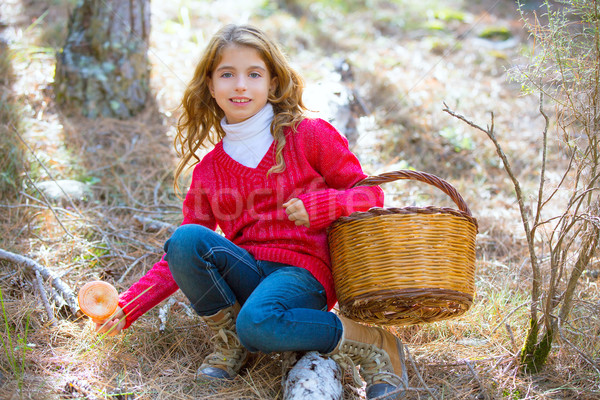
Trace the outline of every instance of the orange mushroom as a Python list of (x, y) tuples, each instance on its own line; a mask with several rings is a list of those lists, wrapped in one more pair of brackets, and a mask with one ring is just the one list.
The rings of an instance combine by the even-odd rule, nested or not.
[(115, 311), (118, 305), (118, 292), (111, 284), (101, 281), (92, 281), (85, 284), (80, 290), (78, 294), (78, 300), (79, 306), (83, 313), (95, 320), (104, 320), (110, 317)]

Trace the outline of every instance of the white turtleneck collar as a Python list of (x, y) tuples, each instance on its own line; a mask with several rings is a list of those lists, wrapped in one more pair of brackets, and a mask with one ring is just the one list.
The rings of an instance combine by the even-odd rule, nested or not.
[(222, 118), (221, 125), (226, 135), (223, 139), (223, 149), (230, 157), (239, 163), (247, 167), (256, 168), (266, 154), (274, 140), (270, 130), (274, 115), (272, 104), (267, 103), (258, 113), (244, 121), (236, 124), (227, 124), (226, 119)]

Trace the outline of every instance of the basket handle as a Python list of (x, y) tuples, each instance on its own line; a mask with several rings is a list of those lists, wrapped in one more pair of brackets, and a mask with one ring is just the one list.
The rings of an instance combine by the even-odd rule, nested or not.
[(472, 218), (471, 212), (463, 198), (453, 186), (437, 176), (424, 172), (409, 170), (399, 170), (397, 171), (389, 172), (374, 176), (370, 176), (356, 183), (353, 187), (360, 186), (374, 186), (402, 179), (411, 179), (426, 183), (436, 187), (441, 190), (450, 197), (460, 210)]

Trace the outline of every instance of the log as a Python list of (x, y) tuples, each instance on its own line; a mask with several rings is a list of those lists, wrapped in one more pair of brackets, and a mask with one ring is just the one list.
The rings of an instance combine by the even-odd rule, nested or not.
[(26, 267), (34, 272), (39, 272), (44, 279), (50, 281), (52, 285), (61, 295), (69, 307), (73, 315), (78, 315), (79, 311), (79, 308), (76, 297), (70, 287), (62, 281), (58, 275), (49, 269), (43, 266), (32, 259), (18, 254), (12, 253), (2, 249), (0, 249), (0, 260), (4, 260)]
[(305, 354), (294, 366), (288, 373), (284, 383), (284, 400), (341, 400), (343, 392), (341, 380), (342, 376), (341, 370), (335, 361), (324, 357), (317, 352), (312, 351)]

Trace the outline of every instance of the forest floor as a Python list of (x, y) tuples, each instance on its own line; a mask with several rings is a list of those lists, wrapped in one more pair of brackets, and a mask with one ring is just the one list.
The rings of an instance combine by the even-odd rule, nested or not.
[[(179, 101), (206, 40), (224, 23), (250, 22), (277, 38), (307, 83), (306, 103), (318, 116), (331, 120), (347, 137), (369, 175), (409, 168), (432, 173), (449, 181), (461, 193), (479, 223), (475, 303), (469, 312), (457, 319), (416, 326), (393, 328), (406, 344), (410, 354), (409, 379), (414, 390), (407, 398), (464, 399), (594, 399), (600, 394), (600, 376), (584, 359), (600, 357), (595, 335), (577, 334), (555, 344), (545, 370), (529, 376), (518, 369), (517, 357), (527, 329), (531, 279), (524, 235), (513, 190), (492, 145), (484, 135), (442, 111), (445, 105), (485, 127), (494, 113), (495, 131), (519, 176), (526, 196), (536, 192), (539, 167), (540, 135), (544, 126), (537, 95), (522, 95), (520, 85), (508, 77), (526, 63), (533, 47), (513, 0), (334, 1), (152, 1), (151, 57), (154, 103), (134, 119), (123, 121), (111, 119), (88, 120), (64, 115), (55, 104), (52, 87), (56, 55), (65, 40), (68, 14), (76, 2), (64, 0), (6, 0), (0, 7), (0, 34), (9, 52), (12, 71), (9, 84), (2, 88), (18, 105), (18, 122), (13, 125), (24, 142), (27, 168), (23, 187), (0, 206), (0, 249), (22, 254), (55, 271), (74, 291), (91, 279), (104, 279), (124, 291), (158, 261), (171, 228), (181, 222), (181, 202), (171, 187), (177, 156), (172, 148)], [(196, 382), (193, 375), (210, 348), (210, 334), (199, 318), (188, 313), (182, 293), (176, 293), (163, 327), (157, 307), (142, 317), (121, 336), (99, 339), (86, 318), (71, 318), (67, 309), (54, 304), (57, 323), (52, 325), (41, 301), (31, 269), (0, 261), (3, 354), (0, 358), (0, 399), (118, 398), (123, 399), (281, 399), (282, 359), (278, 354), (255, 354), (237, 379), (226, 385), (209, 385)], [(420, 205), (455, 206), (443, 193), (419, 183), (403, 181), (385, 184), (386, 206)], [(574, 323), (582, 333), (599, 329), (597, 274), (580, 281), (581, 305)], [(52, 203), (36, 189), (42, 181), (72, 179), (86, 184), (87, 193), (75, 203)], [(558, 151), (549, 152), (549, 183), (557, 181), (563, 160)], [(364, 398), (364, 388), (355, 388), (345, 379), (344, 399)], [(161, 230), (140, 222), (143, 216), (168, 224)]]

